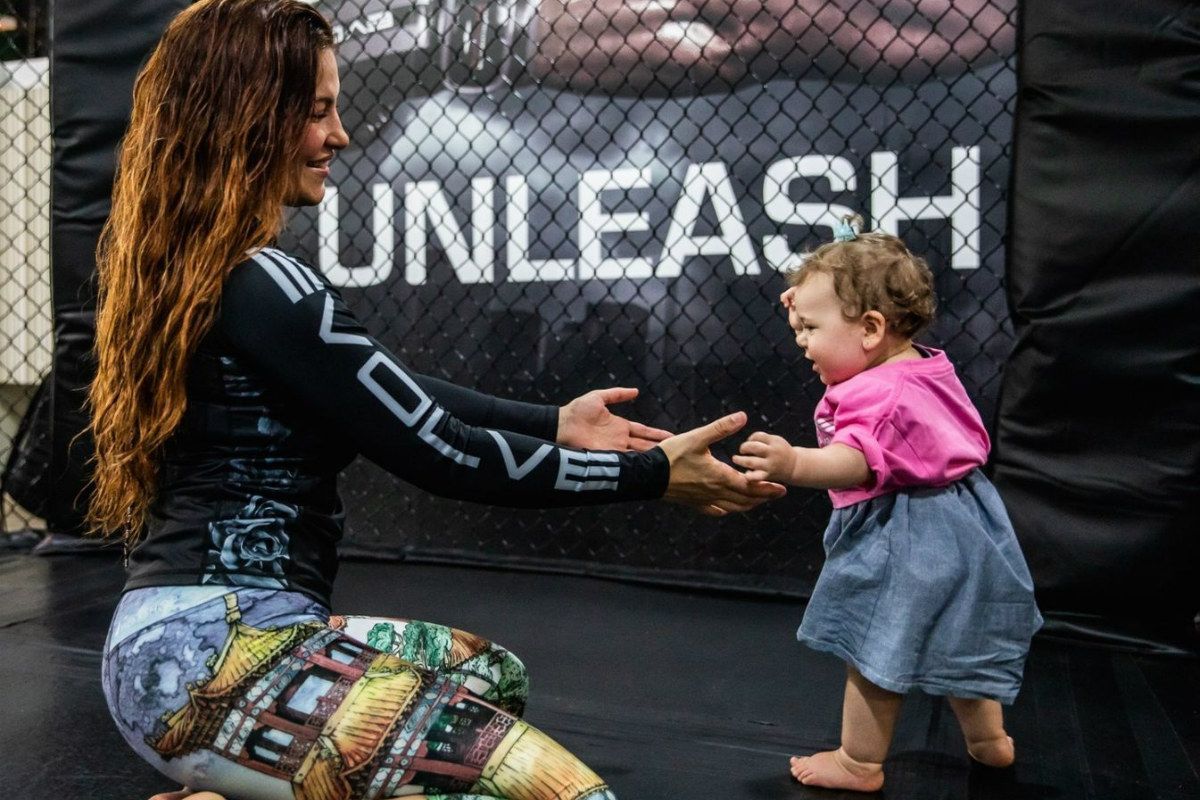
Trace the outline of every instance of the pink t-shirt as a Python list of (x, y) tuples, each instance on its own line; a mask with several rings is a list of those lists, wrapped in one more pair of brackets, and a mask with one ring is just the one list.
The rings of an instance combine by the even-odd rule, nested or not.
[(943, 351), (922, 347), (930, 357), (897, 361), (871, 368), (843, 382), (828, 387), (814, 414), (819, 446), (840, 443), (863, 452), (873, 476), (869, 483), (856, 488), (828, 491), (836, 509), (907, 487), (948, 485), (985, 463), (991, 444), (984, 425)]

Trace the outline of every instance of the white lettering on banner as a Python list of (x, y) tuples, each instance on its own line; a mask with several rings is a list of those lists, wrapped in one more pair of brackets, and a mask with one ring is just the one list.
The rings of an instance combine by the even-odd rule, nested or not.
[[(799, 178), (822, 179), (827, 181), (832, 194), (856, 191), (857, 183), (854, 167), (849, 160), (837, 156), (807, 155), (797, 158), (782, 159), (769, 165), (765, 174), (763, 188), (764, 211), (770, 219), (781, 224), (833, 227), (845, 216), (856, 213), (850, 207), (831, 203), (793, 202), (788, 195), (791, 182)], [(763, 255), (775, 270), (784, 270), (796, 266), (797, 256), (790, 248), (785, 235), (770, 235), (763, 238)]]
[(653, 274), (653, 263), (646, 257), (603, 257), (602, 233), (650, 231), (650, 220), (645, 212), (608, 212), (602, 207), (601, 196), (604, 191), (651, 188), (650, 169), (630, 169), (592, 170), (583, 173), (578, 187), (577, 204), (580, 214), (578, 229), (578, 242), (580, 253), (577, 278), (581, 280), (591, 279), (648, 278)]
[(951, 153), (951, 194), (930, 197), (898, 197), (898, 156), (894, 153), (884, 151), (871, 154), (871, 206), (876, 228), (895, 235), (899, 234), (899, 221), (904, 220), (951, 219), (951, 266), (955, 269), (974, 269), (980, 267), (980, 152), (978, 147), (953, 147)]
[(332, 24), (335, 42), (340, 43), (350, 36), (362, 36), (372, 33), (378, 33), (397, 27), (397, 22), (391, 11), (386, 10), (365, 15), (351, 22), (347, 25), (336, 23)]
[(616, 490), (618, 486), (617, 480), (603, 480), (609, 478), (615, 479), (619, 477), (619, 457), (614, 453), (598, 453), (576, 452), (559, 448), (560, 463), (555, 488), (564, 491)]
[(506, 252), (509, 282), (555, 281), (573, 278), (574, 261), (568, 258), (529, 259), (529, 193), (525, 175), (510, 175), (505, 177), (505, 192), (508, 199), (505, 216), (507, 237)]
[(393, 227), (394, 209), (394, 194), (390, 185), (386, 183), (374, 183), (371, 188), (374, 205), (372, 216), (372, 228), (374, 239), (371, 265), (347, 268), (341, 264), (339, 256), (339, 195), (336, 187), (327, 187), (318, 212), (318, 232), (319, 242), (318, 263), (321, 270), (334, 285), (342, 287), (365, 287), (384, 283), (391, 276), (395, 251)]
[[(409, 0), (409, 2), (395, 2), (392, 9), (368, 13), (346, 24), (334, 21), (331, 25), (336, 43), (342, 43), (351, 37), (360, 38), (387, 32), (393, 47), (432, 48), (431, 0)], [(407, 40), (396, 41), (398, 34), (404, 36)], [(301, 0), (309, 4), (315, 4), (315, 0)]]
[[(685, 175), (681, 194), (674, 208), (656, 273), (660, 278), (679, 277), (684, 261), (694, 255), (730, 255), (735, 274), (760, 274), (760, 268), (725, 166), (722, 162), (708, 162), (703, 164), (690, 164)], [(711, 197), (720, 232), (711, 236), (696, 236), (694, 232), (705, 197)]]
[[(649, 168), (594, 169), (581, 173), (576, 195), (579, 216), (576, 230), (579, 258), (530, 258), (530, 191), (526, 175), (514, 174), (503, 176), (506, 279), (515, 283), (572, 280), (678, 278), (689, 260), (698, 256), (727, 256), (735, 275), (757, 275), (762, 271), (726, 164), (718, 161), (688, 164), (657, 260), (649, 253), (619, 257), (607, 255), (611, 236), (661, 229), (646, 211), (609, 211), (602, 200), (606, 192), (654, 189)], [(471, 180), (469, 230), (465, 230), (455, 206), (437, 180), (423, 180), (404, 184), (404, 281), (418, 286), (428, 281), (429, 248), (439, 248), (460, 282), (467, 284), (495, 282), (497, 215), (494, 197), (497, 177), (481, 176)], [(873, 228), (897, 234), (903, 221), (945, 219), (951, 226), (951, 268), (972, 270), (981, 266), (980, 225), (981, 214), (980, 147), (952, 147), (949, 194), (929, 196), (899, 196), (899, 156), (890, 150), (870, 153), (870, 213), (864, 215)], [(796, 202), (789, 191), (795, 180), (827, 183), (830, 197), (858, 191), (855, 166), (845, 157), (812, 154), (781, 159), (766, 166), (761, 199), (765, 216), (780, 226), (830, 227), (855, 209), (835, 202)], [(384, 182), (370, 187), (375, 204), (372, 219), (374, 246), (370, 266), (344, 267), (338, 259), (338, 195), (331, 186), (319, 209), (320, 267), (335, 286), (364, 287), (386, 282), (396, 257), (393, 231), (395, 206), (394, 189)], [(772, 269), (785, 270), (798, 261), (783, 232), (762, 235), (762, 253)], [(711, 202), (718, 228), (713, 235), (697, 235), (704, 203)]]
[(463, 232), (439, 183), (435, 181), (422, 181), (406, 184), (404, 205), (406, 218), (404, 242), (407, 259), (405, 275), (407, 283), (420, 284), (426, 281), (430, 223), (438, 241), (461, 283), (491, 283), (494, 279), (494, 245), (496, 216), (493, 197), (496, 180), (490, 176), (471, 179), (471, 225), (474, 244), (469, 253)]

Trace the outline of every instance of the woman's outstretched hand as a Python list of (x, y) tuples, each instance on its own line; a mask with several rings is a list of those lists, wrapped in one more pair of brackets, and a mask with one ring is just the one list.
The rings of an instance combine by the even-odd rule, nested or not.
[(591, 391), (575, 399), (559, 409), (557, 443), (571, 448), (628, 451), (647, 451), (672, 435), (669, 431), (662, 430), (631, 421), (611, 412), (608, 406), (631, 401), (638, 396), (638, 389), (615, 387)]
[(786, 488), (780, 484), (764, 481), (750, 481), (745, 474), (716, 459), (709, 451), (710, 445), (735, 433), (745, 425), (747, 420), (745, 413), (737, 412), (700, 427), (667, 439), (659, 445), (667, 455), (670, 463), (670, 479), (664, 499), (691, 506), (710, 516), (722, 516), (731, 512), (745, 511), (786, 494)]

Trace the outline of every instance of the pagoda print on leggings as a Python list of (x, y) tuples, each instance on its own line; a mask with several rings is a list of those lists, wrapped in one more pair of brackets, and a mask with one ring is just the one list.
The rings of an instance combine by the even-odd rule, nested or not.
[[(229, 633), (222, 647), (207, 663), (212, 677), (189, 685), (186, 705), (164, 716), (165, 730), (146, 741), (165, 760), (204, 750), (272, 777), (292, 783), (295, 800), (348, 800), (363, 797), (392, 797), (407, 785), (424, 787), (425, 794), (477, 794), (520, 797), (524, 800), (569, 800), (604, 792), (596, 776), (569, 759), (544, 734), (471, 695), (448, 677), (420, 669), (398, 657), (361, 644), (318, 622), (260, 630), (242, 623), (235, 593), (224, 596)], [(520, 766), (532, 762), (540, 764), (545, 779), (531, 784)]]

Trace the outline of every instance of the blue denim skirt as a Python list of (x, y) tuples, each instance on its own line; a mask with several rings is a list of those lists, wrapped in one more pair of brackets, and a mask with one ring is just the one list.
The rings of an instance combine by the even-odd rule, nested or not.
[(834, 511), (824, 537), (826, 561), (796, 636), (811, 647), (840, 656), (872, 683), (901, 694), (916, 689), (933, 695), (994, 699), (1008, 705), (1017, 696), (1031, 639), (1043, 622), (1034, 599), (1032, 579), (1001, 500), (993, 485), (977, 469), (950, 486), (894, 492)]

